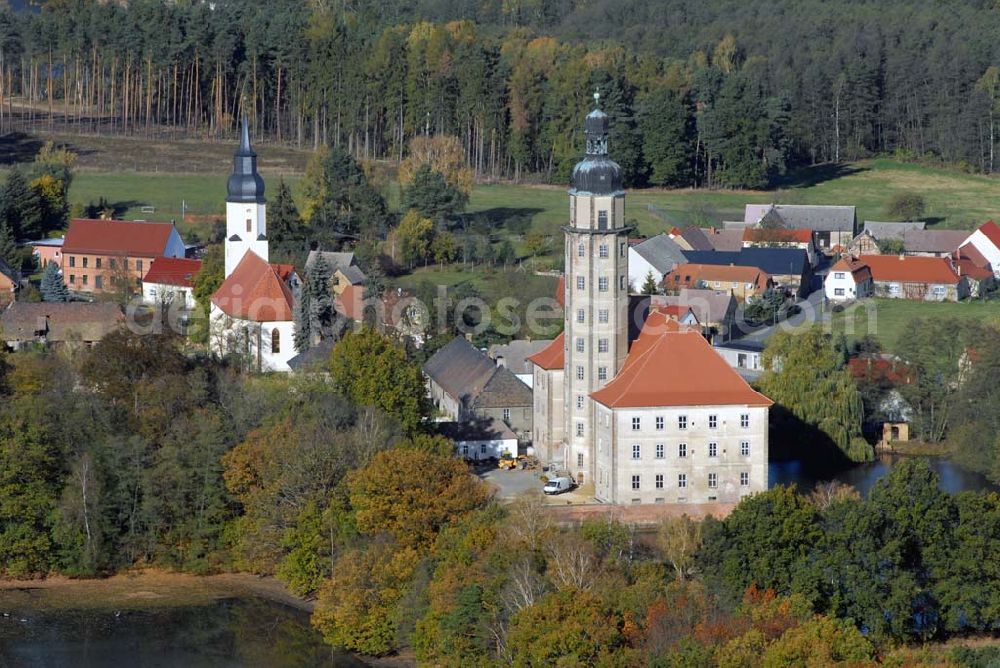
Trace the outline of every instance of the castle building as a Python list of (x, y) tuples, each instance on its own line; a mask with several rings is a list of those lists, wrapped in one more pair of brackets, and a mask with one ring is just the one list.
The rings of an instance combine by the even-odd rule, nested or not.
[[(655, 307), (647, 314), (630, 309), (628, 274), (628, 236), (631, 228), (625, 224), (625, 200), (621, 168), (608, 157), (609, 117), (598, 108), (585, 117), (586, 155), (573, 170), (568, 224), (564, 226), (565, 254), (564, 332), (545, 349), (529, 358), (533, 365), (535, 448), (541, 457), (566, 469), (600, 501), (610, 503), (697, 503), (733, 500), (767, 488), (768, 412), (771, 401), (753, 389), (715, 352), (696, 327), (685, 325)], [(630, 328), (640, 333), (630, 342)]]
[(268, 242), (266, 234), (266, 215), (265, 184), (257, 170), (257, 156), (250, 146), (246, 117), (242, 120), (240, 144), (234, 156), (234, 170), (227, 183), (225, 261), (225, 279), (211, 299), (210, 318), (211, 345), (218, 354), (236, 354), (244, 360), (247, 368), (259, 371), (291, 371), (287, 361), (296, 355), (294, 345), (293, 306), (301, 284), (292, 265), (268, 263)]

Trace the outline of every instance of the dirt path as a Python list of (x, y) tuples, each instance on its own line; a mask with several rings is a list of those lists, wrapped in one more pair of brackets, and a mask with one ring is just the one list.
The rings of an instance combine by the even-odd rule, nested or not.
[(293, 595), (278, 581), (273, 578), (242, 574), (227, 574), (200, 576), (149, 569), (131, 572), (101, 579), (74, 579), (58, 576), (37, 580), (0, 580), (0, 611), (4, 608), (30, 607), (35, 609), (86, 608), (108, 608), (121, 609), (196, 605), (234, 596), (258, 596), (309, 612), (313, 611), (314, 603)]
[(552, 505), (548, 507), (548, 511), (557, 523), (565, 525), (578, 524), (588, 519), (608, 517), (629, 524), (634, 524), (642, 528), (654, 527), (663, 518), (680, 516), (685, 514), (697, 521), (708, 515), (721, 519), (727, 516), (737, 504), (733, 503), (678, 504), (619, 506), (592, 503), (586, 504), (558, 506)]

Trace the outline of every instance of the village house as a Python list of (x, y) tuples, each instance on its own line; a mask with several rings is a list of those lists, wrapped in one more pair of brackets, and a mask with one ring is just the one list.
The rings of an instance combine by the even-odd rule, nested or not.
[(771, 277), (774, 286), (801, 297), (806, 296), (811, 290), (813, 272), (806, 251), (798, 248), (782, 247), (746, 247), (737, 252), (689, 252), (685, 254), (689, 263), (708, 265), (726, 265), (758, 268)]
[(631, 292), (638, 293), (646, 282), (647, 276), (652, 275), (654, 282), (658, 285), (663, 281), (663, 277), (676, 266), (687, 262), (684, 250), (677, 242), (664, 233), (657, 235), (639, 243), (628, 247), (628, 280), (631, 287)]
[(762, 356), (765, 344), (756, 340), (747, 339), (745, 340), (737, 339), (724, 342), (718, 342), (714, 344), (715, 351), (734, 369), (746, 380), (754, 382), (763, 372)]
[[(992, 220), (982, 225), (966, 238), (960, 245), (961, 249), (974, 248), (978, 253), (979, 257), (983, 258), (991, 267), (996, 278), (1000, 279), (1000, 227)], [(966, 251), (965, 256), (972, 258), (971, 254)]]
[(552, 340), (540, 339), (534, 340), (513, 340), (505, 344), (493, 344), (487, 349), (487, 354), (499, 366), (505, 366), (520, 380), (526, 384), (529, 388), (533, 386), (533, 366), (529, 358), (545, 349), (550, 344)]
[(843, 257), (832, 266), (824, 282), (824, 291), (827, 300), (835, 302), (844, 302), (864, 298), (870, 296), (873, 288), (873, 284), (871, 272), (867, 265), (855, 258), (849, 257)]
[(887, 242), (892, 242), (895, 247), (889, 250), (889, 254), (899, 254), (930, 257), (948, 257), (964, 242), (967, 236), (966, 232), (954, 230), (927, 230), (925, 222), (886, 222), (866, 221), (864, 228), (848, 245), (846, 251), (854, 256), (883, 254)]
[(24, 282), (24, 279), (19, 271), (13, 268), (4, 260), (0, 257), (0, 308), (5, 307), (16, 299), (18, 293)]
[(200, 271), (202, 260), (166, 257), (159, 257), (154, 259), (143, 281), (143, 299), (146, 303), (167, 305), (178, 304), (185, 309), (193, 309), (195, 305), (193, 278)]
[[(767, 488), (768, 417), (770, 401), (750, 388), (711, 347), (698, 327), (688, 327), (661, 310), (641, 308), (652, 300), (629, 297), (627, 276), (631, 278), (629, 246), (621, 168), (608, 157), (608, 116), (596, 108), (585, 120), (586, 156), (573, 169), (569, 221), (564, 228), (566, 261), (564, 330), (546, 349), (530, 358), (534, 365), (534, 444), (540, 459), (567, 470), (586, 493), (601, 502), (621, 504), (692, 503), (733, 500)], [(767, 285), (766, 273), (755, 268), (711, 267), (751, 273), (732, 278), (760, 289)], [(684, 275), (684, 263), (671, 271)]]
[(968, 278), (961, 276), (950, 258), (876, 255), (861, 257), (854, 260), (844, 259), (831, 270), (825, 285), (826, 294), (832, 301), (851, 299), (848, 291), (841, 295), (836, 291), (849, 289), (851, 284), (855, 286), (856, 294), (864, 282), (865, 274), (862, 267), (871, 275), (871, 296), (929, 301), (958, 301), (970, 295)]
[(0, 315), (0, 335), (8, 347), (14, 350), (35, 345), (57, 346), (62, 347), (91, 346), (119, 327), (125, 319), (121, 310), (116, 304), (109, 302), (13, 302)]
[(763, 228), (747, 228), (742, 232), (742, 248), (796, 248), (805, 251), (810, 266), (816, 266), (818, 259), (818, 254), (811, 230), (801, 229)]
[(499, 459), (503, 456), (518, 455), (518, 436), (501, 420), (493, 418), (464, 422), (449, 422), (439, 423), (435, 426), (441, 434), (455, 443), (456, 454), (469, 461), (476, 462), (491, 459)]
[(75, 219), (70, 222), (62, 247), (61, 268), (67, 287), (72, 291), (80, 293), (96, 293), (122, 290), (122, 281), (127, 282), (127, 289), (141, 289), (142, 281), (155, 258), (162, 257), (185, 258), (185, 246), (173, 223), (133, 222), (123, 221)]
[(266, 234), (266, 209), (263, 180), (257, 172), (257, 157), (250, 144), (246, 117), (242, 121), (240, 145), (234, 156), (234, 170), (228, 181), (226, 205), (225, 280), (211, 298), (210, 316), (210, 344), (219, 355), (234, 354), (244, 359), (247, 367), (260, 371), (290, 371), (289, 360), (297, 354), (294, 345), (293, 307), (300, 283), (292, 265), (268, 263), (269, 246)]
[(949, 257), (967, 240), (968, 232), (960, 230), (909, 230), (904, 232), (902, 242), (904, 255), (922, 257)]
[(749, 204), (745, 206), (744, 218), (740, 227), (781, 228), (795, 230), (810, 230), (813, 235), (814, 244), (820, 251), (829, 252), (838, 245), (846, 247), (857, 234), (857, 220), (855, 207), (851, 206), (770, 204)]
[(767, 289), (773, 286), (773, 281), (767, 273), (756, 267), (748, 266), (701, 264), (683, 264), (677, 266), (666, 275), (663, 282), (664, 289), (669, 293), (675, 293), (683, 289), (698, 288), (717, 290), (725, 290), (741, 301), (745, 301), (750, 297), (759, 296)]
[(493, 418), (500, 420), (510, 427), (522, 442), (531, 441), (533, 425), (531, 389), (504, 366), (499, 366), (485, 354), (474, 347), (464, 337), (458, 336), (439, 350), (424, 364), (423, 371), (428, 380), (428, 394), (444, 417), (461, 423)]
[(61, 268), (62, 250), (65, 238), (61, 236), (57, 238), (50, 238), (32, 241), (26, 243), (32, 248), (32, 254), (35, 259), (37, 267), (42, 271), (49, 263), (54, 263)]
[(338, 252), (311, 250), (308, 255), (305, 265), (305, 272), (309, 273), (318, 257), (322, 257), (330, 271), (331, 288), (335, 296), (339, 296), (348, 286), (361, 286), (368, 279), (358, 265), (354, 252)]
[(650, 298), (650, 308), (666, 306), (682, 306), (691, 308), (700, 324), (712, 335), (725, 338), (729, 333), (735, 321), (738, 308), (738, 300), (728, 290), (692, 289), (682, 288), (674, 295), (655, 295)]

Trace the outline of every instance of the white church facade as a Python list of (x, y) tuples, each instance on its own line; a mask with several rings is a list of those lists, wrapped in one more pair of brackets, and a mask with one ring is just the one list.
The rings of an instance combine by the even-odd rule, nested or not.
[[(608, 157), (608, 116), (598, 109), (586, 116), (586, 157), (573, 169), (569, 221), (565, 228), (565, 331), (549, 347), (528, 359), (534, 364), (534, 402), (535, 448), (542, 458), (566, 470), (600, 502), (619, 504), (730, 502), (767, 488), (768, 414), (772, 401), (754, 390), (712, 348), (697, 328), (684, 325), (655, 308), (649, 313), (630, 311), (628, 257), (628, 228), (625, 219), (621, 168)], [(630, 342), (630, 316), (640, 334)]]
[(242, 121), (240, 145), (234, 156), (234, 170), (228, 181), (226, 207), (225, 279), (211, 299), (210, 316), (210, 336), (213, 350), (221, 355), (236, 354), (242, 356), (248, 368), (260, 371), (290, 371), (288, 361), (295, 356), (293, 310), (300, 283), (292, 265), (269, 264), (264, 183), (257, 170), (257, 157), (250, 144), (246, 118)]

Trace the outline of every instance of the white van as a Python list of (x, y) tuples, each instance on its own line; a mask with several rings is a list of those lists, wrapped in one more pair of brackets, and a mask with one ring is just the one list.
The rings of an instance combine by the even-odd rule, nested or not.
[(568, 477), (556, 477), (551, 479), (544, 485), (543, 492), (550, 495), (555, 494), (559, 494), (568, 491), (574, 487), (574, 483), (572, 479)]

